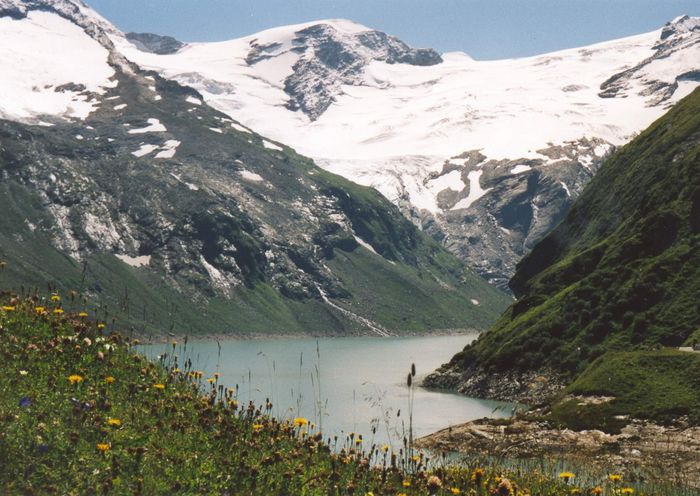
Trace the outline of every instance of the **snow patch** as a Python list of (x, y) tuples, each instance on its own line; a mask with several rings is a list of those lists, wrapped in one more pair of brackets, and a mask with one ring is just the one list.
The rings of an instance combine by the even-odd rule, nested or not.
[(161, 124), (159, 120), (155, 118), (149, 118), (148, 121), (149, 125), (143, 128), (129, 130), (128, 133), (131, 134), (141, 134), (155, 132), (166, 132), (167, 130), (165, 126)]
[(523, 164), (519, 164), (517, 165), (511, 169), (510, 173), (514, 175), (515, 175), (531, 170), (532, 168), (531, 166)]
[(234, 122), (232, 122), (230, 126), (238, 131), (250, 134), (252, 134), (252, 131)]
[(572, 196), (570, 191), (566, 183), (562, 181), (560, 181), (561, 186), (563, 187), (568, 197), (570, 197)]
[(188, 96), (186, 99), (186, 102), (197, 105), (202, 105), (202, 101), (199, 99), (192, 96)]
[(483, 174), (483, 170), (469, 172), (468, 177), (470, 184), (469, 193), (468, 197), (461, 200), (453, 206), (451, 210), (467, 209), (475, 202), (488, 193), (491, 189), (491, 188), (484, 190), (481, 186), (479, 181), (482, 174)]
[(212, 131), (220, 134), (223, 134), (223, 130), (219, 128), (208, 128)]
[(263, 177), (253, 172), (246, 170), (241, 170), (243, 171), (239, 171), (239, 173), (243, 179), (244, 179), (255, 182), (260, 182), (264, 181)]
[(371, 244), (368, 243), (358, 236), (354, 234), (354, 238), (359, 245), (372, 252), (373, 253), (378, 255), (378, 254)]
[(279, 151), (281, 151), (284, 149), (283, 148), (275, 144), (263, 139), (262, 142), (264, 147), (268, 149)]
[(159, 158), (168, 159), (174, 157), (177, 149), (181, 143), (180, 141), (176, 140), (167, 140), (163, 145), (160, 150), (155, 156), (155, 158)]
[(471, 299), (471, 303), (476, 306), (480, 305), (480, 304), (479, 300), (475, 299)]
[(461, 177), (461, 171), (455, 170), (443, 175), (429, 181), (429, 185), (430, 189), (437, 193), (446, 189), (449, 189), (456, 192), (460, 192), (466, 188), (466, 185)]
[[(0, 17), (0, 96), (0, 117), (17, 120), (29, 120), (39, 115), (53, 115), (85, 119), (99, 103), (87, 93), (104, 94), (106, 88), (113, 84), (110, 80), (115, 71), (108, 63), (109, 52), (75, 24), (53, 13), (32, 10), (24, 20), (15, 20), (9, 17)], [(85, 90), (78, 89), (81, 84)]]
[(158, 145), (144, 144), (138, 150), (131, 152), (131, 154), (137, 157), (142, 157), (151, 153), (160, 147)]
[(115, 106), (112, 108), (116, 111), (119, 111), (124, 109), (127, 108), (128, 105), (126, 104), (120, 104)]
[(610, 149), (610, 145), (603, 144), (599, 144), (601, 145), (596, 146), (593, 152), (597, 157), (603, 157), (608, 153)]

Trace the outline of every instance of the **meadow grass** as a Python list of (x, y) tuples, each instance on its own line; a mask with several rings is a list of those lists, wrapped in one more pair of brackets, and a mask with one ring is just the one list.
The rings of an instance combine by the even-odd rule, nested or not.
[(273, 405), (239, 404), (238, 391), (220, 384), (217, 374), (208, 377), (193, 368), (191, 360), (176, 356), (183, 345), (173, 342), (171, 352), (151, 362), (133, 349), (139, 343), (107, 329), (63, 295), (22, 295), (5, 293), (0, 299), (0, 494), (127, 494), (258, 495), (490, 495), (643, 494), (608, 476), (582, 481), (565, 469), (558, 475), (535, 469), (507, 468), (504, 464), (473, 461), (441, 463), (407, 446), (396, 451), (385, 445), (371, 445), (359, 435), (351, 434), (344, 438), (326, 437), (306, 418), (279, 420), (272, 415)]

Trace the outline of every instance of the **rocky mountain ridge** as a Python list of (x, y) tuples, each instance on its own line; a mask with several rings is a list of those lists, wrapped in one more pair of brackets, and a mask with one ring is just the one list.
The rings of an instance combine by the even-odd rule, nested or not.
[[(284, 145), (271, 141), (206, 105), (197, 91), (142, 69), (118, 52), (108, 35), (113, 29), (78, 1), (45, 2), (12, 2), (23, 9), (16, 15), (0, 17), (4, 33), (17, 55), (61, 36), (70, 47), (41, 62), (46, 83), (38, 86), (26, 67), (13, 67), (0, 82), (13, 90), (24, 107), (0, 107), (6, 119), (0, 120), (0, 169), (3, 178), (0, 200), (7, 214), (0, 231), (0, 256), (6, 263), (3, 282), (16, 288), (51, 283), (63, 291), (75, 290), (124, 324), (151, 331), (226, 333), (386, 333), (488, 325), (507, 300), (416, 229), (381, 194), (326, 172)], [(93, 61), (92, 73), (80, 64), (88, 57)], [(19, 45), (19, 41), (32, 38), (34, 46)], [(25, 100), (26, 94), (43, 95), (38, 100)]]

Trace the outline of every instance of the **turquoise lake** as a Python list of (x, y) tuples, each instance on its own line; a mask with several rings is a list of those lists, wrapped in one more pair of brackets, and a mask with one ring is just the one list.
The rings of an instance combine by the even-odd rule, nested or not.
[[(208, 377), (219, 371), (219, 382), (227, 387), (238, 387), (238, 401), (243, 404), (251, 400), (260, 406), (268, 397), (273, 404), (273, 414), (280, 418), (304, 417), (322, 427), (325, 437), (337, 435), (342, 439), (350, 432), (362, 434), (366, 441), (399, 445), (408, 428), (409, 395), (406, 383), (411, 364), (415, 363), (417, 381), (447, 361), (478, 334), (471, 334), (455, 336), (402, 337), (380, 338), (367, 337), (252, 340), (189, 340), (186, 351), (180, 343), (176, 351), (182, 364), (184, 358), (191, 358), (195, 370), (203, 370)], [(512, 404), (470, 398), (459, 395), (415, 387), (413, 403), (413, 420), (414, 436), (419, 437), (456, 424), (482, 417), (506, 417), (512, 414)], [(141, 346), (145, 355), (154, 356), (173, 351), (170, 343)]]

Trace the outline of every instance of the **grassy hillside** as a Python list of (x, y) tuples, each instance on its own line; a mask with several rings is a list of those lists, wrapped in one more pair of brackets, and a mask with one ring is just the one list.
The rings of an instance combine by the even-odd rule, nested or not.
[(242, 405), (237, 402), (237, 391), (219, 383), (219, 377), (206, 377), (186, 364), (187, 345), (173, 343), (173, 352), (154, 364), (133, 352), (132, 343), (118, 334), (105, 332), (101, 325), (79, 313), (65, 311), (70, 299), (2, 294), (0, 302), (0, 492), (6, 495), (49, 494), (169, 495), (173, 494), (302, 495), (408, 495), (513, 494), (517, 487), (526, 494), (587, 494), (598, 486), (601, 494), (615, 494), (623, 485), (602, 479), (575, 479), (534, 471), (510, 471), (496, 465), (439, 466), (427, 471), (425, 455), (410, 456), (405, 450), (394, 451), (388, 446), (376, 446), (354, 435), (330, 440), (303, 418), (277, 420), (268, 416), (271, 406)]
[[(611, 352), (597, 359), (566, 389), (566, 395), (552, 406), (551, 417), (564, 425), (578, 429), (601, 428), (606, 431), (615, 432), (628, 423), (629, 417), (651, 420), (662, 423), (669, 423), (681, 417), (687, 417), (692, 424), (700, 425), (700, 353), (672, 350), (654, 351)], [(583, 402), (577, 396), (606, 398), (599, 402)]]
[(560, 225), (540, 243), (520, 264), (511, 285), (518, 298), (492, 329), (454, 358), (452, 364), (462, 369), (477, 368), (488, 371), (551, 369), (569, 379), (578, 376), (594, 361), (609, 351), (642, 350), (658, 347), (676, 347), (700, 340), (700, 153), (700, 90), (696, 90), (630, 143), (615, 153), (603, 166)]

